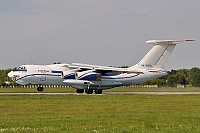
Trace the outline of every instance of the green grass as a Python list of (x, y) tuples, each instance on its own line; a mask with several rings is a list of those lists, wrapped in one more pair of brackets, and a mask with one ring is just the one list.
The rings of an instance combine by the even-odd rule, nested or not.
[(151, 87), (153, 88), (149, 87), (117, 87), (119, 88), (115, 88), (107, 90), (105, 91), (114, 92), (200, 92), (200, 87), (194, 87), (178, 88), (173, 88), (167, 87), (157, 88)]
[(110, 132), (118, 133), (141, 132), (146, 132), (150, 133), (161, 132), (191, 133), (200, 132), (200, 99), (199, 95), (53, 95), (31, 95), (33, 96), (25, 95), (2, 95), (0, 98), (0, 132), (69, 132), (78, 133), (99, 132), (112, 133)]
[[(194, 87), (178, 88), (171, 88), (167, 87), (159, 88), (151, 88), (145, 87), (147, 88), (127, 87), (118, 87), (116, 88), (111, 89), (107, 90), (105, 90), (103, 91), (110, 92), (200, 92), (200, 87)], [(14, 93), (17, 92), (15, 93), (22, 92), (27, 92), (31, 93), (29, 92), (37, 93), (37, 92), (36, 88), (0, 88), (0, 93), (5, 93), (10, 92)], [(45, 88), (43, 92), (45, 93), (46, 92), (51, 93), (55, 92), (62, 93), (75, 92), (77, 91), (73, 88)]]
[[(36, 88), (0, 88), (0, 93), (21, 93), (19, 92), (26, 93), (41, 93), (39, 92), (38, 92)], [(42, 92), (46, 93), (44, 92), (49, 93), (56, 93), (54, 92), (60, 93), (75, 92), (77, 91), (73, 88), (44, 88), (44, 91)]]

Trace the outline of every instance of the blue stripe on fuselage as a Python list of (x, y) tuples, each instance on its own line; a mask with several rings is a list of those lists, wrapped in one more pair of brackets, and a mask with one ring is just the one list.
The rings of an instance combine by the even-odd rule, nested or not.
[(23, 79), (27, 77), (39, 76), (43, 76), (41, 75), (46, 76), (57, 76), (57, 77), (62, 75), (49, 74), (30, 74), (32, 75), (27, 75), (16, 80), (17, 81)]
[[(116, 77), (106, 76), (104, 76), (101, 78), (106, 79), (126, 79), (135, 77), (139, 75), (138, 73), (137, 75), (122, 77), (118, 77), (114, 76)], [(16, 80), (16, 81), (19, 80), (23, 79), (23, 78), (37, 76), (41, 76), (41, 75), (41, 74), (34, 74), (30, 74), (32, 75), (27, 75)], [(46, 76), (52, 76), (57, 77), (62, 75), (56, 74), (58, 75), (52, 74), (43, 74), (42, 75), (43, 75)], [(70, 76), (74, 76), (76, 75), (72, 75)], [(73, 78), (74, 80), (74, 77)]]
[(62, 71), (56, 70), (52, 70), (52, 73), (62, 73)]

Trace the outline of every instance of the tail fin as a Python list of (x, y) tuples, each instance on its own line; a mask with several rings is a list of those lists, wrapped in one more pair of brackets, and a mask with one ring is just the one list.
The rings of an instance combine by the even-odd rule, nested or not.
[(153, 48), (149, 51), (139, 63), (132, 67), (130, 68), (137, 68), (135, 67), (144, 68), (159, 67), (163, 68), (165, 63), (172, 52), (175, 46), (180, 42), (186, 42), (195, 41), (193, 40), (150, 40), (145, 42), (148, 44), (154, 44)]

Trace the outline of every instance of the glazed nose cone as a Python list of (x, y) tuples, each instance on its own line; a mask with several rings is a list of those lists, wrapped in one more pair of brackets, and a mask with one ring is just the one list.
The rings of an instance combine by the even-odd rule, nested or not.
[(12, 71), (7, 74), (10, 78), (13, 78), (14, 74), (14, 72)]

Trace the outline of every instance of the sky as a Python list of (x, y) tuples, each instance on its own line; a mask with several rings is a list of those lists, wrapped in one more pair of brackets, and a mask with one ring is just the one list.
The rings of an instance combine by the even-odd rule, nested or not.
[(173, 39), (177, 40), (188, 39), (192, 39), (196, 40), (195, 42), (178, 44), (169, 58), (165, 66), (166, 70), (187, 68), (200, 67), (200, 61), (197, 60), (200, 56), (200, 15), (199, 0), (112, 0), (27, 0), (0, 0), (0, 69), (13, 68), (25, 64), (51, 64), (55, 62), (70, 63), (74, 62), (108, 66), (122, 66), (124, 65), (131, 66), (139, 62), (150, 49), (153, 45), (144, 43), (148, 40), (156, 39), (160, 40), (165, 39)]

